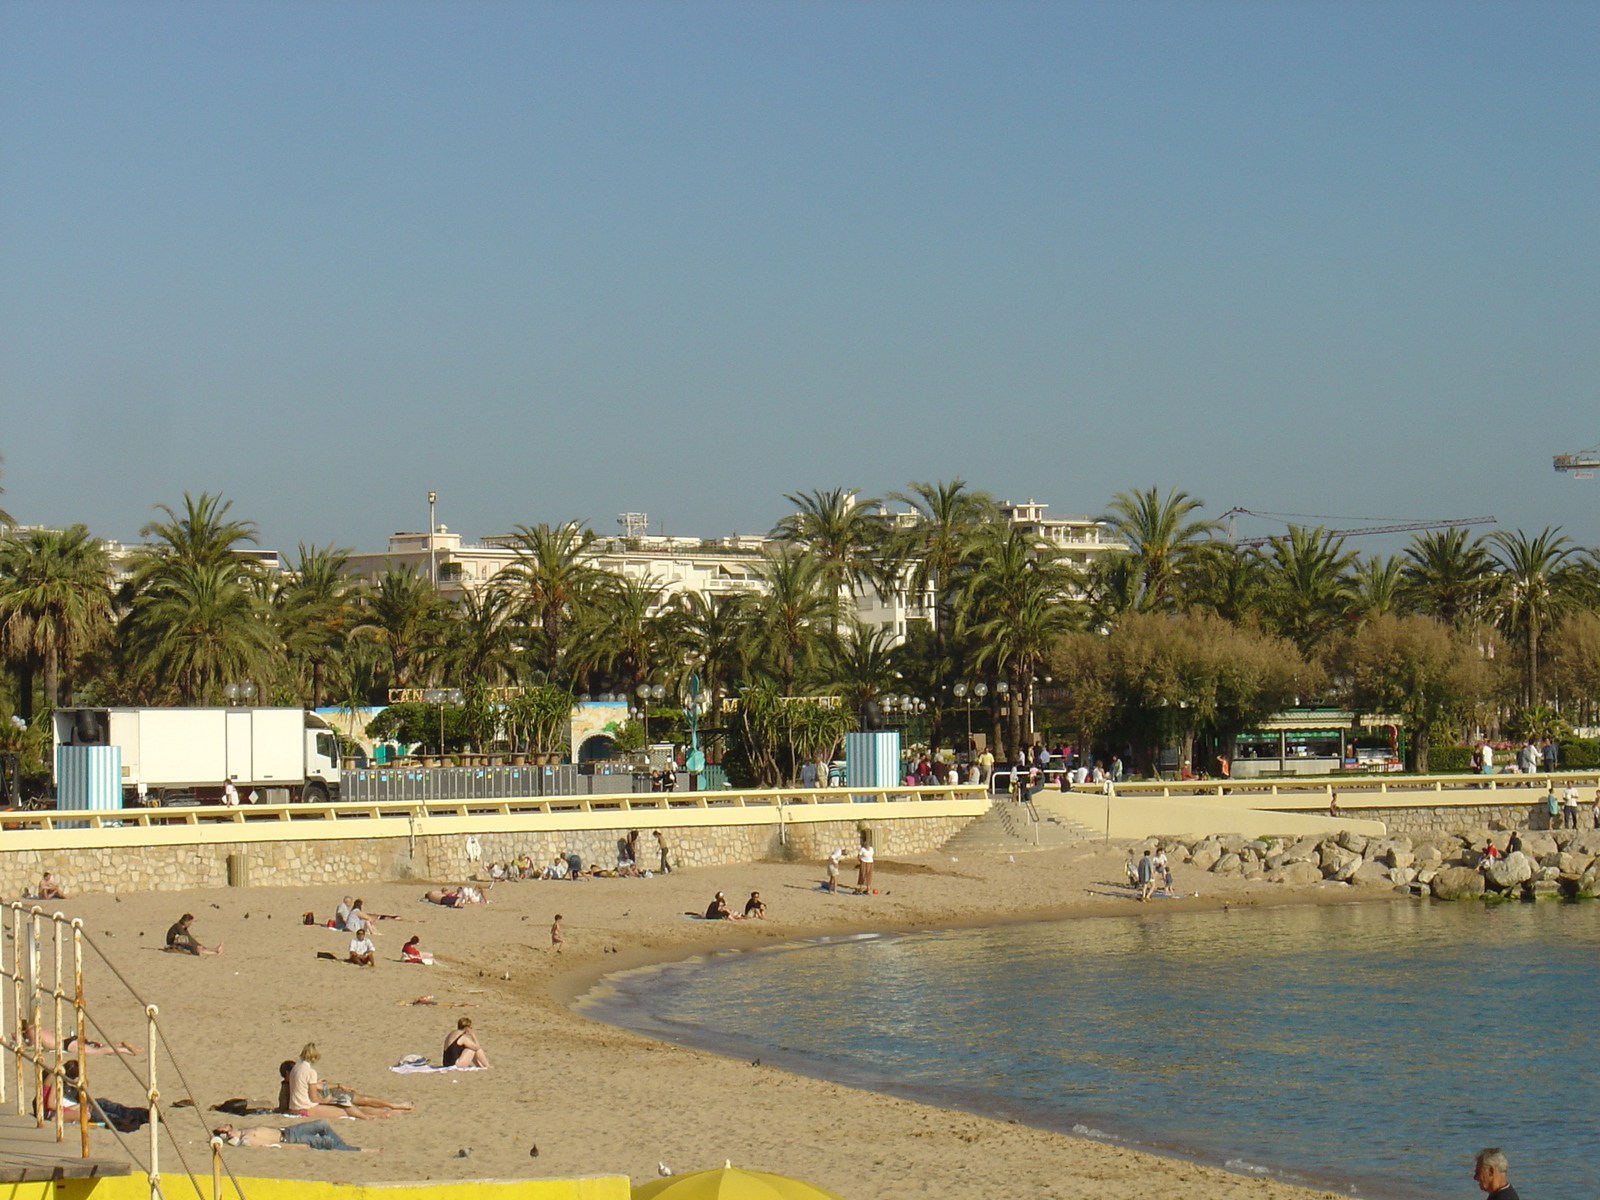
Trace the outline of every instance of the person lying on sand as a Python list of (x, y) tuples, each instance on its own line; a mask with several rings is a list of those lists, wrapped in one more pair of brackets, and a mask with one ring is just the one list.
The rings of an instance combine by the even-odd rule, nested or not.
[(489, 1068), (490, 1064), (473, 1031), (471, 1017), (461, 1017), (456, 1028), (445, 1040), (442, 1064), (446, 1067), (472, 1067)]
[(410, 1111), (414, 1106), (408, 1103), (399, 1104), (359, 1094), (346, 1086), (322, 1082), (314, 1066), (321, 1056), (316, 1043), (308, 1043), (301, 1051), (299, 1061), (293, 1064), (286, 1077), (286, 1092), (279, 1097), (285, 1101), (283, 1111), (302, 1117), (335, 1117), (350, 1116), (359, 1119), (385, 1119), (393, 1113)]
[(459, 908), (475, 903), (489, 903), (488, 898), (476, 888), (469, 885), (463, 885), (457, 888), (445, 890), (435, 890), (425, 893), (424, 899), (431, 903), (446, 907)]
[(378, 1153), (374, 1148), (358, 1148), (345, 1143), (326, 1121), (318, 1119), (277, 1129), (264, 1126), (238, 1128), (226, 1123), (213, 1128), (213, 1135), (233, 1146), (265, 1147), (302, 1146), (312, 1149)]
[(401, 961), (407, 963), (414, 963), (428, 965), (432, 965), (434, 961), (433, 956), (420, 948), (418, 936), (412, 936), (401, 949)]
[[(22, 1020), (22, 1036), (25, 1043), (46, 1050), (55, 1050), (56, 1040), (49, 1028), (35, 1026), (25, 1016)], [(82, 1049), (86, 1055), (125, 1054), (140, 1054), (144, 1052), (142, 1047), (125, 1042), (110, 1046), (86, 1038)], [(76, 1054), (78, 1041), (76, 1033), (69, 1033), (63, 1041), (62, 1050), (64, 1054)]]
[(192, 914), (185, 913), (167, 932), (165, 942), (165, 949), (170, 952), (187, 953), (195, 956), (223, 954), (223, 945), (220, 941), (214, 949), (206, 947), (197, 941), (190, 931), (190, 927), (195, 919)]
[[(149, 1108), (128, 1106), (106, 1098), (90, 1099), (90, 1119), (123, 1133), (134, 1132), (149, 1123)], [(69, 1124), (79, 1119), (79, 1105), (85, 1103), (84, 1093), (78, 1085), (78, 1062), (74, 1060), (63, 1064), (64, 1083), (62, 1100), (63, 1120)], [(43, 1113), (47, 1119), (54, 1117), (53, 1083), (51, 1073), (47, 1072), (42, 1094)]]

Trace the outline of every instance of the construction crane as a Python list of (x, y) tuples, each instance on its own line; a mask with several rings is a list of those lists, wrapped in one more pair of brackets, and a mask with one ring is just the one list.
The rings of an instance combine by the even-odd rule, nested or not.
[(1357, 527), (1325, 529), (1326, 537), (1346, 537), (1464, 527), (1497, 523), (1495, 516), (1430, 520), (1407, 520), (1395, 518), (1356, 518), (1308, 514), (1278, 513), (1235, 507), (1221, 515), (1227, 521), (1229, 540), (1240, 547), (1259, 547), (1271, 541), (1271, 537), (1236, 538), (1234, 521), (1238, 515), (1285, 521), (1289, 523), (1314, 522), (1320, 526), (1325, 522), (1356, 521), (1385, 522)]
[(1575, 479), (1586, 479), (1592, 477), (1596, 470), (1600, 470), (1600, 444), (1572, 454), (1559, 454), (1553, 456), (1553, 468), (1558, 473), (1570, 472)]

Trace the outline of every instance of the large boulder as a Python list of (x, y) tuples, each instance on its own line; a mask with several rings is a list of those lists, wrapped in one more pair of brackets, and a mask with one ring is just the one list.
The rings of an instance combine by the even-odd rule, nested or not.
[(1438, 845), (1431, 843), (1424, 843), (1417, 848), (1415, 854), (1415, 865), (1420, 869), (1435, 867), (1442, 862), (1445, 856)]
[(1501, 860), (1487, 864), (1483, 873), (1488, 884), (1500, 891), (1507, 891), (1524, 883), (1533, 877), (1535, 868), (1533, 863), (1526, 854), (1516, 851), (1507, 855)]
[(1576, 837), (1572, 839), (1567, 848), (1569, 852), (1576, 854), (1600, 855), (1600, 830), (1580, 831)]
[(1307, 886), (1322, 881), (1322, 872), (1315, 864), (1304, 861), (1297, 861), (1286, 864), (1279, 868), (1268, 873), (1267, 880), (1274, 882), (1279, 882), (1297, 886)]
[(1313, 862), (1318, 860), (1320, 849), (1325, 840), (1319, 836), (1314, 835), (1302, 838), (1284, 852), (1284, 857), (1287, 862)]
[(1223, 851), (1215, 842), (1203, 841), (1192, 851), (1192, 864), (1203, 871), (1209, 871), (1215, 866), (1223, 855)]
[(1347, 860), (1330, 877), (1339, 882), (1352, 882), (1354, 874), (1368, 863), (1357, 854), (1349, 854)]
[(1541, 832), (1527, 832), (1522, 835), (1522, 850), (1526, 853), (1542, 862), (1548, 857), (1559, 855), (1560, 850), (1556, 841), (1550, 834)]
[(1448, 867), (1437, 871), (1431, 882), (1432, 895), (1440, 900), (1456, 900), (1477, 898), (1483, 894), (1485, 885), (1482, 875), (1473, 869), (1465, 867)]
[(1578, 896), (1588, 898), (1600, 898), (1600, 860), (1588, 867), (1578, 881), (1576, 890)]
[(1215, 863), (1211, 869), (1212, 873), (1223, 875), (1238, 875), (1242, 869), (1242, 863), (1240, 857), (1237, 853), (1228, 853), (1221, 856)]
[(1380, 862), (1366, 859), (1350, 876), (1350, 883), (1361, 886), (1392, 886), (1389, 868)]
[(1225, 853), (1237, 853), (1249, 844), (1249, 840), (1238, 834), (1224, 834), (1218, 836), (1214, 839), (1222, 848)]
[(1561, 854), (1556, 864), (1561, 874), (1576, 877), (1580, 877), (1594, 860), (1593, 856), (1586, 854), (1576, 854), (1569, 851)]
[(1411, 867), (1416, 860), (1416, 855), (1407, 851), (1403, 851), (1397, 847), (1392, 847), (1389, 852), (1387, 860), (1392, 869), (1402, 869)]
[(1359, 855), (1365, 851), (1368, 840), (1366, 836), (1353, 830), (1344, 830), (1339, 834), (1338, 841), (1343, 848)]
[(1319, 857), (1319, 864), (1323, 875), (1331, 877), (1336, 876), (1340, 870), (1349, 867), (1352, 871), (1362, 860), (1360, 855), (1354, 854), (1335, 844), (1330, 843), (1322, 848)]

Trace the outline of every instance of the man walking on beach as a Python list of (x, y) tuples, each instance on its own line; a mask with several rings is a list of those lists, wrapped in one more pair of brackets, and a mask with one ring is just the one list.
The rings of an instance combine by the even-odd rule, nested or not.
[(1475, 1158), (1474, 1178), (1481, 1190), (1487, 1194), (1489, 1200), (1520, 1200), (1515, 1188), (1508, 1182), (1508, 1159), (1500, 1148), (1492, 1147), (1481, 1150)]
[(659, 852), (659, 874), (670, 874), (671, 868), (669, 857), (670, 848), (660, 830), (654, 830), (653, 835), (658, 844)]

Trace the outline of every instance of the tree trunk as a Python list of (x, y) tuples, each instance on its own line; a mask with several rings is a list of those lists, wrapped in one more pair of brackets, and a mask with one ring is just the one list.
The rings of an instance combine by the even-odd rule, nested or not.
[(31, 723), (34, 713), (34, 688), (35, 670), (25, 655), (18, 660), (16, 667), (18, 686), (18, 715), (26, 722)]
[(46, 648), (43, 658), (44, 699), (47, 706), (53, 709), (61, 706), (60, 690), (61, 683), (58, 654), (53, 646)]
[(1428, 770), (1428, 761), (1430, 745), (1430, 730), (1424, 725), (1415, 730), (1410, 749), (1413, 762), (1413, 770), (1419, 774), (1426, 774)]
[(1015, 671), (1008, 673), (1009, 692), (1007, 696), (1008, 728), (1009, 744), (1007, 749), (1009, 757), (1013, 759), (1021, 745), (1022, 721), (1022, 711), (1025, 701)]

